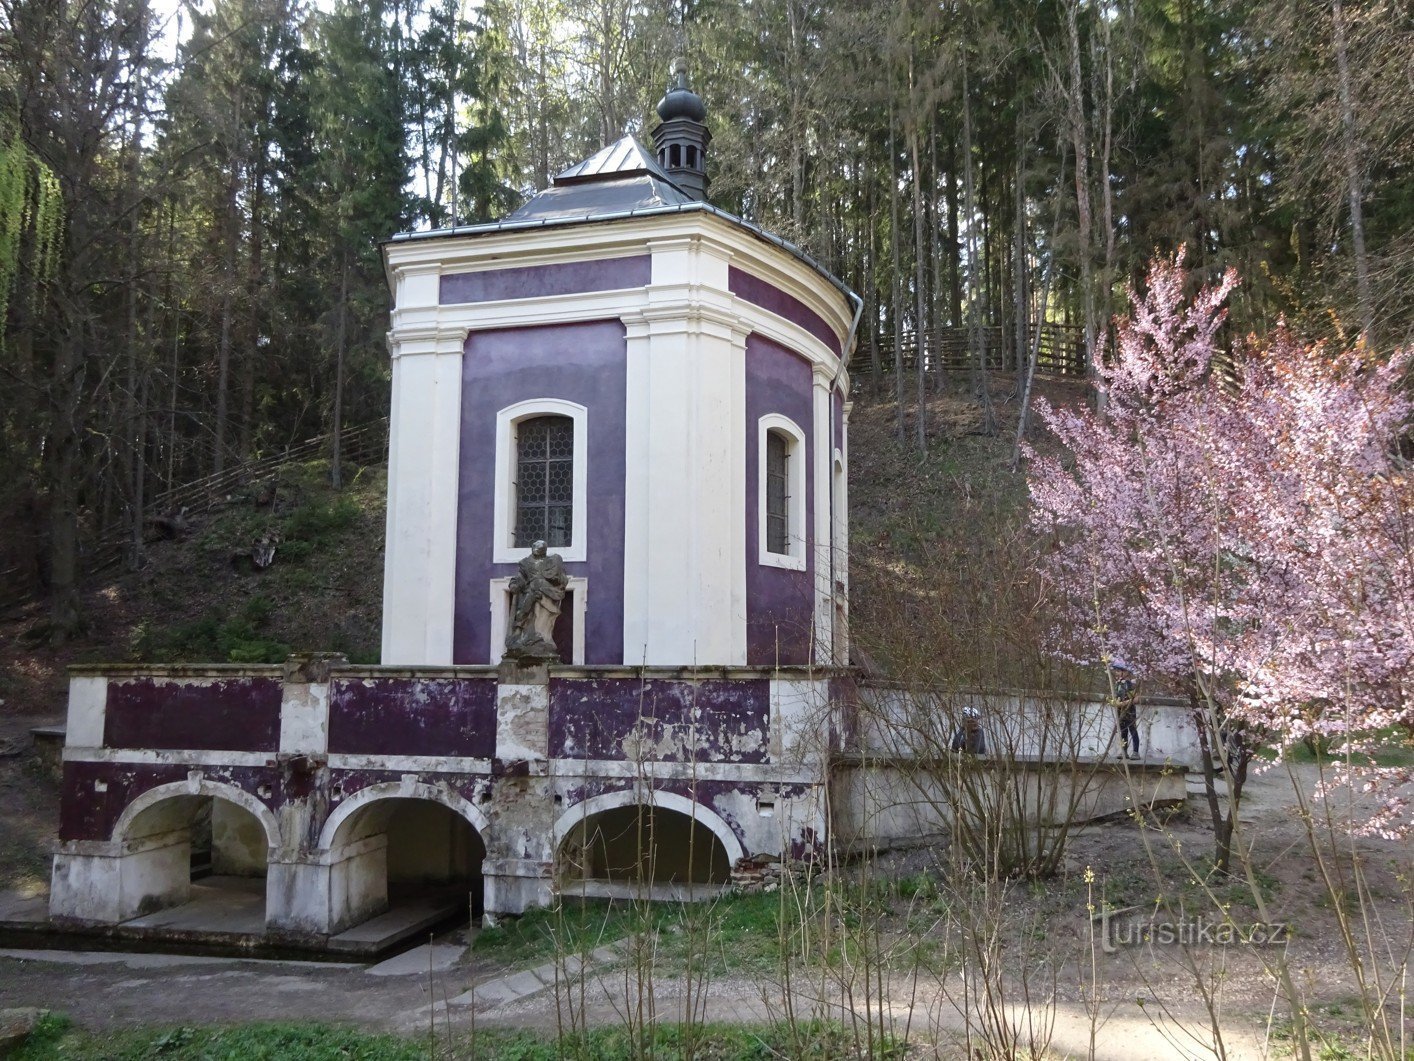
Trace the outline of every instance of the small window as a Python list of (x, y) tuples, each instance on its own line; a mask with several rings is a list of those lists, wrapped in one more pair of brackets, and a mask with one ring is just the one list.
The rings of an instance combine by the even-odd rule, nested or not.
[(758, 423), (757, 480), (757, 562), (767, 566), (803, 571), (807, 569), (807, 547), (809, 539), (809, 517), (805, 503), (807, 499), (806, 437), (798, 425), (783, 415), (772, 413), (762, 417)]
[(574, 425), (571, 417), (552, 415), (535, 417), (517, 424), (515, 493), (516, 511), (514, 546), (527, 549), (538, 540), (544, 540), (550, 548), (566, 548), (571, 544), (572, 532), (574, 469)]
[(781, 432), (773, 430), (767, 434), (766, 475), (766, 549), (772, 553), (786, 555), (789, 551), (790, 522), (789, 517), (790, 484), (789, 469), (790, 440)]
[(697, 148), (694, 146), (688, 146), (687, 151), (687, 166), (694, 169), (698, 166)]
[(670, 150), (671, 167), (679, 167), (681, 163), (681, 147), (678, 145), (671, 145)]

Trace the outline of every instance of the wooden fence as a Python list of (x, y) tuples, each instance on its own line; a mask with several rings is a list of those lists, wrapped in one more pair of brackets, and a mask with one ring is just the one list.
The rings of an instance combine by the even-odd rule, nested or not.
[[(1037, 359), (1037, 373), (1080, 378), (1087, 374), (1083, 332), (1080, 327), (1046, 322), (1041, 328)], [(970, 328), (949, 326), (921, 332), (925, 373), (968, 371), (976, 364), (973, 332)], [(857, 382), (872, 374), (877, 359), (879, 374), (891, 374), (900, 363), (905, 372), (916, 372), (920, 333), (909, 332), (900, 337), (886, 335), (879, 338), (877, 348), (864, 341), (857, 348), (851, 367), (851, 374)], [(1014, 333), (1000, 326), (988, 325), (976, 329), (976, 344), (981, 346), (982, 360), (988, 372), (1014, 372), (1023, 369), (1028, 350), (1017, 355)]]
[[(194, 513), (207, 511), (225, 502), (239, 487), (262, 480), (283, 467), (331, 455), (333, 434), (327, 433), (255, 459), (237, 462), (217, 473), (173, 486), (154, 495), (145, 507), (145, 518), (174, 514), (184, 509)], [(383, 463), (387, 457), (389, 421), (385, 418), (342, 431), (341, 460), (355, 466)], [(132, 547), (132, 523), (125, 521), (81, 547), (80, 572), (85, 578), (120, 563)], [(0, 572), (0, 610), (8, 610), (38, 597), (43, 591), (35, 572), (12, 568)]]

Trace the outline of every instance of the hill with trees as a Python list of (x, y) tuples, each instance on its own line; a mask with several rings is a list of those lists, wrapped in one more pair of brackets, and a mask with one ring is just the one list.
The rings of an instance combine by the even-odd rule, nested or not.
[(930, 412), (939, 384), (921, 357), (890, 357), (946, 330), (976, 367), (970, 382), (984, 432), (999, 429), (981, 371), (989, 356), (1018, 368), (1046, 325), (1071, 325), (1090, 359), (1109, 345), (1109, 318), (1151, 254), (1185, 244), (1200, 280), (1242, 268), (1228, 327), (1237, 334), (1285, 319), (1312, 336), (1364, 336), (1373, 349), (1388, 349), (1411, 336), (1414, 300), (1414, 151), (1404, 101), (1414, 45), (1405, 10), (1387, 0), (1196, 2), (1090, 0), (740, 4), (723, 0), (488, 0), (474, 11), (442, 0), (341, 0), (318, 7), (288, 0), (218, 0), (165, 17), (143, 0), (0, 1), (0, 510), (8, 529), (0, 548), (3, 582), (47, 596), (47, 639), (59, 644), (84, 626), (80, 578), (96, 542), (126, 537), (129, 567), (140, 568), (155, 498), (170, 487), (331, 431), (330, 479), (342, 481), (341, 433), (387, 410), (386, 291), (376, 246), (394, 231), (492, 219), (624, 129), (642, 134), (675, 53), (685, 55), (711, 112), (713, 201), (796, 242), (866, 296), (856, 382), (889, 399), (921, 460), (947, 429)]

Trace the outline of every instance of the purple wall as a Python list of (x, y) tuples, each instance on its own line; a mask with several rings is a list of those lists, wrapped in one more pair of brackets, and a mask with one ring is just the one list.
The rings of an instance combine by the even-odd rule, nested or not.
[[(657, 748), (670, 732), (677, 738), (670, 747), (652, 753), (650, 758), (671, 761), (762, 763), (769, 761), (770, 679), (705, 680), (697, 683), (677, 680), (639, 680), (634, 678), (550, 679), (549, 748), (552, 757), (622, 760), (633, 756), (624, 743), (642, 721), (640, 735)], [(689, 734), (695, 736), (696, 747), (688, 746)]]
[[(64, 763), (59, 836), (61, 840), (109, 840), (125, 808), (138, 796), (161, 785), (186, 782), (191, 766), (185, 763), (137, 764), (102, 762), (72, 762)], [(315, 846), (325, 821), (338, 804), (335, 792), (346, 798), (373, 784), (399, 781), (405, 770), (324, 770), (314, 774), (298, 774), (279, 767), (226, 767), (206, 765), (201, 768), (204, 779), (240, 789), (278, 813), (278, 808), (295, 800), (315, 799), (317, 808), (307, 835), (282, 837), (284, 843)], [(443, 782), (473, 803), (485, 792), (488, 775), (480, 774), (439, 775)], [(100, 793), (94, 784), (101, 781), (105, 787)], [(270, 795), (260, 795), (263, 786)]]
[(441, 304), (474, 303), (507, 299), (539, 297), (646, 286), (651, 281), (651, 254), (581, 263), (562, 263), (445, 275), (441, 278), (439, 297)]
[[(186, 763), (139, 764), (96, 762), (69, 762), (64, 764), (59, 836), (61, 840), (108, 840), (122, 812), (139, 795), (161, 785), (187, 781), (191, 766)], [(283, 784), (280, 769), (261, 767), (229, 767), (205, 765), (200, 768), (204, 779), (242, 789), (257, 799), (260, 785), (270, 786), (271, 798), (260, 800), (273, 809), (289, 798), (299, 795)], [(103, 792), (96, 791), (95, 781), (101, 781), (107, 786)]]
[(496, 680), (489, 677), (482, 679), (423, 679), (335, 680), (330, 698), (329, 751), (334, 753), (451, 756), (489, 759), (494, 756), (496, 733)]
[(165, 682), (147, 678), (110, 682), (107, 689), (104, 746), (114, 748), (273, 751), (278, 747), (282, 685), (281, 678), (242, 677), (197, 683), (187, 681)]
[[(588, 515), (582, 532), (587, 534), (587, 562), (566, 563), (568, 574), (589, 579), (585, 645), (585, 663), (623, 663), (623, 579), (626, 365), (625, 329), (618, 320), (473, 332), (468, 339), (464, 358), (453, 661), (457, 664), (484, 664), (490, 661), (489, 579), (515, 574), (515, 564), (492, 564), (496, 412), (518, 402), (539, 398), (564, 399), (587, 407)], [(559, 644), (562, 656), (568, 662), (570, 645)], [(578, 268), (603, 269), (603, 263), (586, 263)]]
[[(809, 363), (783, 346), (755, 333), (746, 342), (747, 462), (746, 474), (747, 630), (747, 661), (749, 665), (808, 664), (813, 613), (814, 478), (812, 371)], [(758, 527), (759, 467), (759, 420), (772, 412), (790, 418), (805, 433), (805, 528), (790, 528), (793, 536), (799, 531), (805, 536), (806, 571), (789, 570), (760, 564)]]
[(728, 288), (731, 293), (803, 327), (838, 355), (841, 348), (841, 341), (834, 331), (821, 317), (799, 300), (769, 283), (735, 266), (728, 266)]

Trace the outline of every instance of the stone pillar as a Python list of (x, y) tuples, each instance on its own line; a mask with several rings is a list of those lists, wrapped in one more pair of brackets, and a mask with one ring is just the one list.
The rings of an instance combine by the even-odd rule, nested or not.
[(116, 924), (141, 915), (185, 903), (189, 900), (191, 850), (189, 829), (182, 828), (124, 841), (65, 841), (60, 844), (53, 858), (49, 915), (53, 920), (94, 924)]
[(283, 846), (271, 850), (267, 866), (266, 927), (277, 932), (324, 935), (339, 930), (337, 914), (344, 904), (340, 886), (335, 883), (333, 868), (341, 859), (308, 846), (328, 811), (327, 768), (329, 705), (333, 671), (348, 660), (340, 654), (292, 655), (285, 664), (279, 747), (277, 758), (288, 791), (300, 794), (284, 801), (277, 810)]
[(531, 907), (547, 905), (552, 895), (552, 859), (549, 837), (553, 824), (553, 810), (548, 773), (549, 672), (544, 664), (522, 666), (513, 660), (501, 664), (497, 700), (497, 737), (493, 773), (491, 814), (495, 823), (482, 869), (484, 886), (483, 904), (486, 924), (494, 924), (497, 915), (519, 915)]

